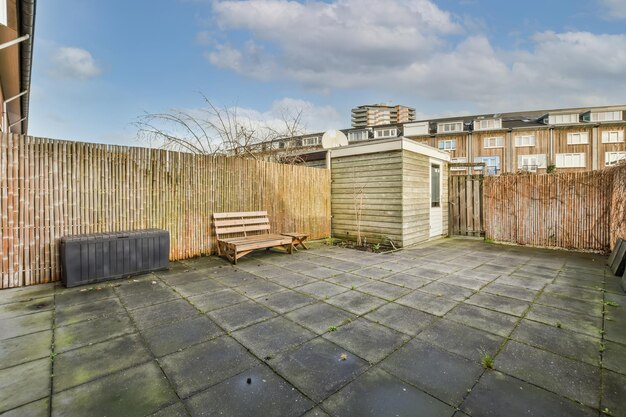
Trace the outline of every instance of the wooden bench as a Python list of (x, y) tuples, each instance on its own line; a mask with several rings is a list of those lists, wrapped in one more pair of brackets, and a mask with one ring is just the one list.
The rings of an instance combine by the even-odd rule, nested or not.
[(269, 249), (275, 247), (283, 247), (289, 254), (293, 253), (293, 237), (270, 233), (270, 225), (266, 210), (257, 212), (247, 212), (213, 213), (215, 232), (217, 237), (218, 251), (218, 255), (225, 257), (232, 263), (236, 264), (238, 259), (255, 250), (260, 249)]

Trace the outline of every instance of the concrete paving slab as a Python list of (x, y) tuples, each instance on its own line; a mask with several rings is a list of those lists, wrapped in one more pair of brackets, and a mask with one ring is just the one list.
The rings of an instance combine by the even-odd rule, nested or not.
[(597, 407), (600, 391), (600, 368), (581, 362), (572, 360), (556, 354), (535, 348), (510, 340), (495, 360), (495, 368), (498, 370), (535, 385), (591, 407)]
[(537, 298), (536, 303), (545, 305), (556, 308), (572, 311), (578, 313), (590, 315), (597, 317), (600, 317), (602, 313), (602, 302), (592, 302), (570, 297), (558, 296), (551, 293), (544, 292)]
[(408, 306), (436, 316), (443, 316), (455, 307), (459, 302), (430, 294), (417, 290), (396, 300), (396, 303)]
[(461, 408), (471, 416), (498, 417), (504, 416), (511, 417), (543, 416), (558, 417), (590, 417), (598, 415), (597, 411), (520, 380), (495, 371), (488, 370), (471, 392)]
[(384, 282), (388, 282), (399, 286), (411, 289), (416, 289), (421, 287), (432, 282), (432, 279), (411, 275), (403, 272), (392, 275), (383, 279)]
[(522, 320), (510, 338), (550, 352), (576, 360), (582, 361), (594, 365), (599, 366), (600, 354), (600, 340), (596, 338), (579, 333), (569, 331), (558, 327), (529, 320)]
[(600, 410), (608, 409), (610, 415), (617, 417), (622, 417), (626, 416), (626, 376), (607, 370), (603, 370), (603, 393), (601, 403)]
[(111, 298), (88, 303), (68, 306), (56, 309), (56, 326), (63, 326), (89, 320), (123, 314), (127, 313), (120, 301), (116, 298)]
[(261, 305), (252, 301), (248, 301), (242, 303), (209, 312), (208, 316), (219, 325), (229, 331), (233, 331), (267, 319), (276, 315), (276, 313)]
[(314, 404), (264, 365), (260, 365), (237, 375), (190, 398), (186, 403), (193, 417), (221, 415), (236, 417), (261, 416), (274, 417), (299, 417)]
[(108, 298), (117, 297), (112, 286), (101, 285), (85, 288), (80, 288), (73, 291), (69, 291), (57, 293), (55, 297), (55, 304), (57, 308), (65, 308), (68, 306), (77, 304), (90, 303)]
[(455, 413), (454, 408), (407, 384), (381, 369), (375, 368), (362, 375), (323, 403), (323, 407), (333, 415), (349, 417), (409, 416), (450, 417)]
[(348, 289), (342, 286), (322, 281), (309, 284), (296, 288), (297, 291), (308, 295), (318, 299), (327, 299), (333, 296), (344, 292), (348, 290)]
[(52, 342), (52, 330), (48, 330), (39, 332), (0, 341), (0, 369), (8, 368), (20, 364), (38, 359), (50, 357)]
[(195, 317), (170, 324), (150, 328), (142, 332), (142, 334), (154, 356), (159, 357), (184, 349), (195, 344), (209, 340), (224, 334), (224, 333), (215, 323), (205, 316), (195, 316)]
[(232, 336), (258, 357), (266, 359), (271, 358), (280, 352), (296, 345), (298, 345), (317, 336), (316, 334), (293, 322), (282, 317), (276, 317), (260, 323), (255, 324), (240, 330), (233, 332)]
[(188, 417), (189, 415), (186, 410), (185, 406), (181, 402), (177, 403), (162, 409), (151, 415), (148, 417)]
[(317, 300), (313, 298), (291, 290), (288, 290), (258, 298), (256, 301), (281, 314), (285, 313), (310, 304), (317, 302)]
[(399, 347), (410, 338), (406, 335), (401, 333), (361, 318), (339, 328), (335, 331), (324, 334), (323, 337), (354, 353), (372, 363), (376, 363), (383, 359), (393, 351)]
[(100, 343), (59, 354), (55, 358), (55, 370), (53, 388), (56, 393), (109, 374), (152, 360), (152, 357), (138, 335), (128, 335)]
[(159, 367), (153, 361), (145, 364), (119, 372), (53, 395), (52, 400), (52, 417), (111, 416), (142, 417), (153, 413), (177, 400), (176, 395), (171, 389)]
[[(563, 329), (582, 333), (594, 337), (601, 337), (602, 325), (602, 319), (588, 315), (537, 304), (533, 304), (526, 317), (528, 319), (555, 326), (559, 323)], [(607, 329), (607, 339), (612, 332)], [(606, 321), (608, 327), (610, 322)]]
[(445, 316), (446, 318), (473, 327), (493, 333), (500, 336), (507, 337), (511, 332), (519, 319), (518, 317), (466, 304), (461, 304)]
[(437, 281), (426, 285), (420, 288), (419, 290), (434, 295), (438, 297), (444, 297), (451, 300), (462, 301), (474, 294), (474, 291), (467, 288), (461, 287), (454, 285), (450, 285), (439, 282), (441, 281)]
[(255, 282), (237, 287), (236, 291), (247, 297), (255, 299), (277, 293), (287, 289), (284, 287), (266, 280), (260, 279)]
[(330, 417), (330, 415), (324, 412), (321, 408), (317, 407), (314, 408), (303, 415), (301, 416), (304, 417)]
[(0, 320), (39, 312), (52, 310), (54, 307), (54, 296), (48, 296), (30, 300), (0, 305)]
[(341, 347), (322, 338), (317, 338), (306, 343), (294, 350), (280, 354), (270, 361), (270, 365), (282, 376), (310, 398), (317, 402), (321, 401), (335, 392), (369, 367), (367, 362)]
[(55, 352), (59, 353), (87, 345), (98, 343), (105, 340), (136, 332), (136, 330), (129, 317), (124, 314), (81, 322), (66, 326), (55, 328)]
[(180, 352), (158, 359), (168, 378), (181, 398), (185, 398), (194, 393), (207, 388), (256, 365), (259, 361), (255, 358), (243, 347), (233, 339), (227, 336), (219, 338), (193, 346)]
[(339, 275), (328, 278), (326, 281), (349, 288), (357, 288), (373, 281), (369, 278), (364, 277), (350, 273), (344, 273)]
[(31, 301), (35, 299), (54, 295), (56, 288), (55, 284), (42, 284), (33, 286), (14, 288), (16, 289), (8, 289), (0, 291), (0, 305), (18, 302)]
[(620, 373), (626, 375), (626, 345), (616, 343), (609, 341), (604, 342), (605, 349), (603, 353), (603, 359), (602, 363), (603, 367), (615, 372)]
[(14, 409), (1, 414), (2, 417), (49, 417), (49, 398), (45, 398), (40, 400), (29, 403)]
[(201, 311), (206, 312), (219, 309), (249, 300), (247, 298), (231, 289), (225, 289), (218, 291), (189, 297), (188, 301)]
[(430, 325), (436, 317), (412, 308), (394, 303), (389, 303), (365, 315), (366, 318), (374, 322), (379, 323), (396, 330), (409, 335), (414, 336)]
[(50, 329), (52, 328), (52, 311), (47, 311), (45, 312), (37, 313), (0, 320), (0, 340), (2, 340), (37, 332)]
[(273, 282), (279, 285), (292, 289), (319, 281), (315, 278), (310, 277), (295, 272), (284, 270), (286, 271), (282, 273), (269, 278)]
[(186, 300), (180, 299), (175, 300), (130, 311), (130, 314), (136, 325), (141, 330), (178, 321), (199, 315), (199, 312), (189, 303)]
[(482, 288), (481, 293), (489, 293), (508, 297), (530, 302), (534, 300), (538, 292), (539, 291), (524, 288), (520, 287), (503, 284), (497, 282), (493, 282)]
[(116, 288), (116, 292), (127, 309), (134, 309), (148, 306), (179, 298), (180, 296), (160, 281), (155, 279), (147, 279), (137, 282), (133, 282)]
[(412, 289), (405, 288), (389, 283), (376, 281), (358, 288), (358, 291), (381, 298), (388, 301), (392, 301), (410, 292)]
[(482, 358), (485, 353), (493, 357), (501, 346), (505, 339), (492, 333), (487, 332), (464, 325), (444, 318), (438, 320), (418, 335), (418, 338), (428, 342), (456, 354), (472, 360), (477, 363), (481, 363)]
[(206, 277), (205, 279), (182, 283), (174, 286), (175, 290), (184, 297), (186, 298), (203, 294), (208, 293), (213, 293), (222, 290), (226, 289), (227, 287), (210, 278)]
[(482, 366), (475, 362), (448, 352), (422, 340), (414, 339), (382, 361), (380, 366), (390, 373), (443, 401), (454, 406), (458, 406), (483, 372)]
[(330, 327), (338, 327), (348, 323), (357, 317), (355, 315), (322, 302), (314, 304), (298, 309), (286, 314), (285, 317), (313, 331), (318, 334), (326, 333)]
[(468, 305), (469, 304), (500, 312), (521, 317), (528, 309), (531, 303), (524, 301), (512, 298), (488, 293), (482, 293), (482, 292), (473, 295), (465, 301)]
[(354, 290), (350, 290), (341, 294), (337, 295), (326, 300), (327, 304), (328, 303), (357, 315), (362, 315), (388, 302), (380, 298)]
[(51, 368), (52, 363), (50, 357), (45, 358), (0, 370), (0, 413), (4, 412), (46, 397), (50, 394)]

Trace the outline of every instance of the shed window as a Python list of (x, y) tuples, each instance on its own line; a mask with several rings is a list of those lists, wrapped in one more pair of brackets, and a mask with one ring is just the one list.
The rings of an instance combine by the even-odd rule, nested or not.
[(500, 148), (504, 146), (504, 137), (488, 137), (484, 138), (484, 148)]
[(517, 135), (519, 136), (515, 136), (515, 146), (518, 147), (525, 147), (536, 146), (536, 139), (535, 135)]
[(454, 122), (450, 123), (439, 123), (437, 126), (437, 132), (440, 133), (461, 132), (463, 131), (463, 122)]
[(457, 149), (457, 141), (454, 139), (450, 140), (440, 140), (438, 143), (438, 148), (441, 150), (452, 151)]
[(433, 164), (431, 167), (431, 207), (440, 207), (440, 176), (441, 178), (440, 171), (440, 166)]
[(602, 133), (602, 142), (605, 143), (615, 143), (624, 142), (624, 131), (605, 131), (603, 132)]
[(556, 154), (556, 166), (559, 168), (584, 168), (586, 165), (585, 157), (585, 153), (564, 153), (560, 154)]
[(586, 132), (579, 132), (577, 133), (568, 133), (567, 136), (567, 144), (569, 145), (584, 144), (588, 144), (588, 133)]

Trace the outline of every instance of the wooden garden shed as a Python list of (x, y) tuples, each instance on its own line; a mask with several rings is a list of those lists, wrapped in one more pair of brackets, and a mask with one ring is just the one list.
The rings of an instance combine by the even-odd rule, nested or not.
[(390, 239), (397, 248), (448, 235), (448, 165), (450, 158), (448, 154), (432, 147), (401, 137), (387, 140), (357, 144), (329, 150), (332, 183), (331, 192), (332, 234), (335, 238), (356, 240), (360, 229), (361, 237), (368, 243), (379, 243), (388, 244)]

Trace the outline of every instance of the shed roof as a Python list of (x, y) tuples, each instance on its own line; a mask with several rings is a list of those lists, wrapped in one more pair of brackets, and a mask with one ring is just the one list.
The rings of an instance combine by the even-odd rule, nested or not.
[(399, 137), (382, 140), (364, 142), (342, 147), (329, 149), (330, 157), (333, 158), (358, 155), (379, 153), (392, 151), (405, 150), (415, 153), (425, 155), (437, 159), (450, 162), (450, 157), (449, 153), (439, 150), (435, 148), (404, 137)]

